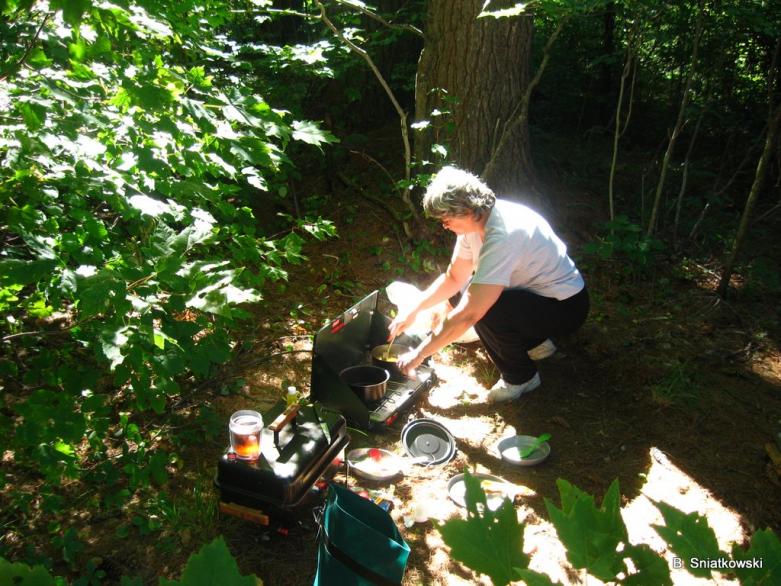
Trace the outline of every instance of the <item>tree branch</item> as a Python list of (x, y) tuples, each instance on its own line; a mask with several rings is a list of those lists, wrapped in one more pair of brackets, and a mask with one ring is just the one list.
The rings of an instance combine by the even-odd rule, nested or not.
[(697, 66), (700, 41), (702, 37), (703, 23), (706, 13), (706, 8), (700, 3), (694, 39), (690, 66), (686, 78), (678, 114), (676, 122), (669, 139), (667, 149), (663, 158), (660, 174), (651, 210), (651, 214), (645, 234), (646, 238), (650, 238), (654, 232), (661, 203), (662, 193), (671, 157), (679, 135), (684, 125), (685, 112), (688, 104), (695, 70)]
[[(630, 32), (627, 41), (625, 64), (622, 73), (620, 81), (620, 89), (616, 108), (612, 156), (608, 184), (609, 221), (615, 220), (614, 199), (614, 182), (618, 153), (618, 146), (621, 135), (628, 125), (629, 119), (628, 113), (622, 129), (621, 120), (621, 111), (623, 103), (626, 81), (632, 69), (634, 53), (635, 50), (632, 44), (638, 27), (636, 22)], [(631, 115), (631, 102), (632, 96), (630, 95), (629, 109)]]
[(377, 21), (388, 28), (404, 30), (412, 33), (422, 38), (424, 37), (423, 32), (414, 26), (407, 24), (400, 24), (390, 23), (377, 14), (360, 5), (349, 0), (336, 0), (336, 3), (345, 5), (355, 9), (372, 19)]
[[(407, 125), (407, 114), (400, 105), (392, 90), (367, 52), (348, 39), (331, 21), (328, 17), (324, 6), (320, 0), (315, 1), (320, 10), (322, 22), (351, 50), (364, 59), (389, 98), (400, 119), (401, 133), (404, 147), (405, 167), (405, 186), (402, 193), (402, 199), (415, 219), (419, 219), (418, 213), (411, 201), (410, 193), (411, 189), (411, 149)], [(406, 235), (411, 238), (411, 233)]]
[(16, 72), (23, 66), (30, 55), (46, 23), (51, 16), (51, 13), (46, 13), (35, 34), (26, 49), (25, 52), (17, 63), (9, 69), (7, 73), (0, 75), (0, 82), (5, 81), (11, 74)]

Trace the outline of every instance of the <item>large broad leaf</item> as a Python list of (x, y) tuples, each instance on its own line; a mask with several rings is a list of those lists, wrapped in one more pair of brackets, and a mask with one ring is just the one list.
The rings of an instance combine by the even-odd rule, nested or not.
[(222, 537), (219, 537), (209, 544), (205, 545), (198, 553), (191, 556), (186, 565), (179, 581), (160, 579), (160, 586), (262, 586), (262, 581), (254, 575), (246, 576), (241, 576), (236, 562)]
[(567, 549), (567, 559), (577, 568), (587, 569), (589, 573), (604, 581), (613, 581), (619, 573), (625, 571), (624, 556), (617, 551), (619, 544), (628, 542), (627, 531), (620, 514), (620, 497), (618, 481), (614, 480), (608, 489), (600, 508), (596, 507), (594, 498), (566, 481), (559, 478), (557, 484), (561, 497), (562, 509), (556, 508), (549, 499), (545, 499), (546, 508), (561, 540)]
[(78, 281), (79, 308), (82, 319), (92, 316), (105, 311), (112, 305), (117, 305), (118, 297), (124, 297), (124, 282), (118, 279), (115, 274), (108, 270), (103, 270)]
[(514, 568), (517, 578), (523, 581), (528, 586), (553, 586), (560, 583), (554, 582), (547, 575), (536, 572), (527, 568)]
[(511, 502), (507, 498), (495, 512), (488, 509), (485, 494), (478, 479), (465, 472), (464, 480), (466, 488), (467, 520), (451, 519), (438, 528), (445, 542), (450, 548), (453, 557), (475, 571), (489, 576), (494, 585), (505, 585), (516, 579), (514, 567), (524, 569), (528, 566), (529, 558), (523, 552), (523, 527), (518, 521), (516, 512)]
[(308, 121), (294, 121), (292, 125), (293, 131), (292, 135), (294, 139), (310, 144), (320, 147), (319, 146), (324, 143), (329, 144), (339, 140), (330, 133), (319, 128), (314, 122)]
[(50, 277), (55, 266), (56, 262), (52, 260), (27, 260), (10, 259), (0, 261), (0, 283), (6, 286), (13, 285), (25, 285), (37, 282), (45, 277)]
[(670, 576), (670, 570), (665, 559), (658, 554), (645, 544), (627, 546), (624, 551), (624, 554), (631, 558), (635, 567), (635, 573), (628, 576), (621, 582), (625, 586), (667, 586), (672, 584)]
[[(667, 543), (675, 554), (683, 561), (713, 559), (727, 556), (719, 548), (714, 532), (709, 526), (706, 518), (694, 512), (686, 514), (663, 502), (653, 502), (660, 511), (665, 521), (665, 526), (656, 525), (652, 526)], [(687, 570), (695, 576), (707, 578), (711, 578), (711, 569), (693, 564), (687, 564)]]
[(57, 0), (52, 2), (52, 8), (57, 9), (62, 9), (63, 20), (74, 27), (78, 27), (82, 20), (84, 13), (89, 9), (91, 4), (90, 0)]
[(55, 584), (55, 580), (48, 571), (43, 566), (39, 565), (32, 567), (22, 563), (12, 563), (0, 557), (0, 584), (10, 584), (22, 586), (51, 586)]
[(738, 577), (742, 585), (766, 585), (781, 584), (781, 542), (771, 529), (757, 531), (752, 537), (750, 548), (745, 551), (736, 546), (733, 547), (733, 557), (735, 564), (734, 572)]
[(231, 306), (259, 301), (261, 297), (256, 290), (237, 287), (234, 282), (238, 277), (239, 271), (232, 270), (218, 272), (215, 277), (219, 280), (201, 288), (191, 297), (186, 302), (186, 306), (203, 311), (229, 317), (233, 316), (233, 310)]

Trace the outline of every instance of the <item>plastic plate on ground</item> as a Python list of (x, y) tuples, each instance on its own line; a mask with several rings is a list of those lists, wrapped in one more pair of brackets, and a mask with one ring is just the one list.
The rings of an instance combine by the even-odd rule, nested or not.
[[(508, 498), (512, 501), (518, 492), (516, 487), (499, 477), (490, 474), (480, 473), (471, 475), (479, 480), (486, 496), (486, 502), (489, 509), (493, 511), (499, 508), (504, 499)], [(450, 479), (448, 483), (448, 493), (451, 499), (458, 505), (462, 507), (466, 506), (465, 500), (466, 488), (464, 481), (464, 474), (458, 474)]]
[(349, 451), (346, 456), (350, 468), (355, 471), (356, 475), (368, 480), (383, 481), (392, 479), (400, 475), (402, 470), (402, 461), (400, 457), (386, 450), (379, 448), (360, 448)]
[(538, 464), (544, 461), (550, 454), (551, 450), (550, 445), (545, 441), (538, 446), (528, 455), (522, 456), (525, 450), (535, 445), (537, 441), (537, 437), (524, 435), (517, 435), (502, 439), (497, 445), (497, 449), (502, 459), (509, 463), (520, 466), (530, 466)]

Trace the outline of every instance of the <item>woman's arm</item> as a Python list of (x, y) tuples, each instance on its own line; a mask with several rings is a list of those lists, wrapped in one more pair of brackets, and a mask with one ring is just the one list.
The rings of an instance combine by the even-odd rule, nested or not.
[(458, 257), (452, 261), (445, 273), (441, 274), (423, 293), (417, 305), (403, 314), (399, 314), (390, 324), (389, 329), (391, 338), (395, 337), (404, 331), (414, 322), (417, 315), (420, 311), (433, 307), (460, 292), (463, 286), (467, 283), (472, 271), (472, 261)]
[(427, 357), (435, 353), (448, 344), (459, 338), (466, 330), (482, 318), (498, 299), (504, 289), (502, 285), (471, 284), (467, 290), (456, 308), (447, 316), (439, 332), (430, 334), (418, 347), (402, 356), (397, 364), (403, 373), (408, 374), (421, 363)]

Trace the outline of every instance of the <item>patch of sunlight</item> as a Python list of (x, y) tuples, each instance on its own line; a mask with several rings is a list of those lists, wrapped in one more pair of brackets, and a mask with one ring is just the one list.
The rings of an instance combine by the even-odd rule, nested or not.
[(773, 385), (781, 385), (781, 359), (777, 350), (772, 352), (763, 352), (755, 356), (751, 362), (749, 367), (752, 372), (760, 377), (766, 382)]
[[(664, 557), (670, 567), (673, 584), (700, 585), (730, 585), (739, 583), (713, 571), (711, 579), (698, 579), (682, 569), (673, 569), (673, 554), (651, 525), (664, 525), (663, 517), (651, 501), (662, 501), (686, 513), (696, 512), (706, 517), (717, 538), (720, 549), (725, 552), (731, 552), (732, 543), (741, 542), (746, 538), (737, 513), (726, 508), (707, 490), (675, 465), (656, 447), (650, 449), (650, 468), (640, 494), (621, 510), (631, 544), (645, 544)], [(519, 516), (525, 524), (524, 535), (524, 552), (530, 556), (529, 568), (548, 575), (552, 580), (565, 584), (572, 583), (583, 577), (583, 573), (573, 569), (566, 558), (566, 550), (559, 540), (554, 527), (546, 520), (540, 518), (529, 508), (521, 504), (518, 508)], [(603, 583), (590, 575), (587, 584), (594, 586)], [(604, 495), (595, 495), (598, 504)], [(556, 497), (551, 500), (558, 506), (560, 500)]]
[[(662, 501), (686, 513), (696, 512), (706, 517), (709, 525), (715, 533), (720, 549), (725, 552), (729, 552), (733, 543), (743, 541), (746, 537), (741, 525), (738, 514), (726, 508), (705, 488), (672, 463), (660, 449), (652, 447), (649, 452), (651, 465), (640, 494), (622, 509), (622, 516), (627, 527), (630, 543), (647, 543), (653, 550), (662, 554), (672, 569), (674, 556), (667, 548), (664, 542), (651, 526), (652, 524), (664, 525), (664, 520), (661, 514), (651, 501)], [(736, 584), (736, 581), (728, 580), (714, 571), (714, 578), (709, 580), (696, 578), (684, 570), (671, 569), (673, 584)]]
[[(574, 582), (573, 577), (577, 574), (566, 559), (566, 549), (559, 540), (555, 529), (552, 524), (535, 517), (533, 513), (525, 518), (524, 539), (524, 553), (530, 556), (529, 569), (547, 575), (555, 582), (562, 584), (570, 584)], [(602, 583), (589, 575), (587, 584), (592, 585)]]
[(445, 417), (441, 415), (425, 415), (441, 422), (444, 426), (448, 428), (457, 441), (463, 441), (476, 446), (480, 446), (489, 435), (496, 433), (495, 427), (496, 423), (493, 419), (486, 417), (477, 418), (473, 417), (463, 416), (452, 418)]
[(428, 401), (434, 407), (445, 409), (468, 404), (484, 402), (488, 391), (480, 384), (476, 378), (465, 373), (464, 365), (445, 364), (437, 362), (435, 368), (440, 382), (429, 392)]

